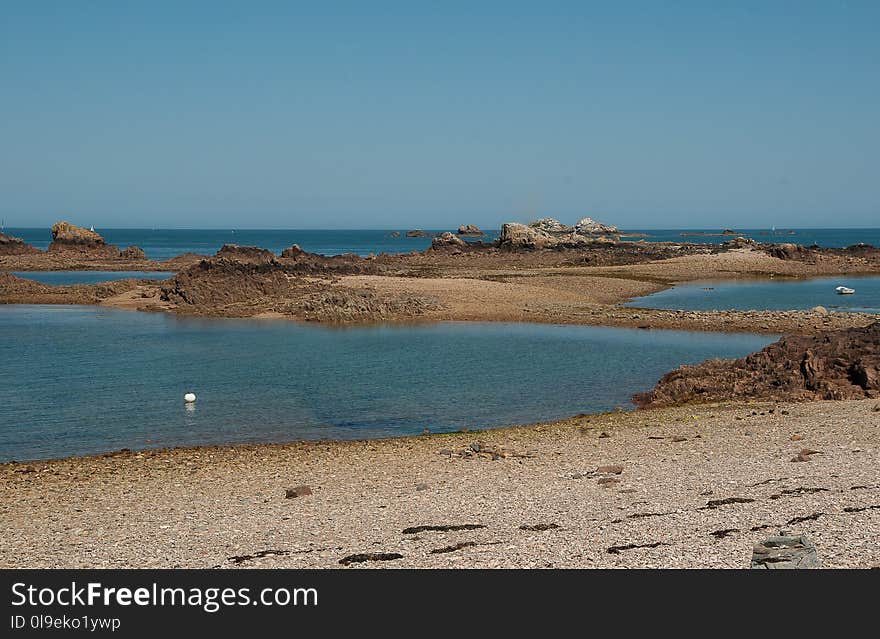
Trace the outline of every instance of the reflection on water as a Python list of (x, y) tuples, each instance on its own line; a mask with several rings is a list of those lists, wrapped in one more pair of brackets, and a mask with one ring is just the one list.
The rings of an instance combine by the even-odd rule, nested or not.
[(32, 271), (12, 272), (15, 276), (40, 282), (45, 284), (58, 285), (92, 284), (123, 279), (150, 279), (161, 280), (169, 278), (175, 274), (171, 272), (147, 271)]
[[(650, 388), (665, 372), (683, 363), (696, 363), (710, 357), (737, 357), (764, 347), (773, 337), (568, 326), (448, 323), (416, 326), (373, 326), (337, 330), (285, 321), (180, 319), (166, 314), (132, 313), (98, 306), (0, 306), (0, 460), (41, 458), (106, 451), (123, 448), (325, 438), (344, 439), (394, 436), (507, 425), (566, 417), (578, 413), (629, 407), (631, 394)], [(192, 389), (199, 401), (180, 410), (182, 394)]]
[[(800, 280), (714, 281), (691, 282), (631, 301), (625, 306), (645, 308), (692, 310), (767, 310), (810, 309), (820, 305), (832, 311), (880, 313), (880, 276), (863, 277), (839, 276), (834, 277)], [(856, 289), (855, 295), (838, 295), (834, 289), (841, 285)]]

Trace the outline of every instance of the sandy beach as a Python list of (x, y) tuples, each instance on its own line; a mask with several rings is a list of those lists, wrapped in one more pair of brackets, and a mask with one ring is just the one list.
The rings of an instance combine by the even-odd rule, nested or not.
[[(0, 523), (4, 530), (0, 563), (4, 567), (340, 567), (341, 559), (364, 554), (387, 558), (350, 563), (359, 567), (639, 567), (748, 568), (752, 545), (783, 529), (808, 535), (815, 543), (824, 567), (880, 567), (880, 498), (877, 400), (791, 404), (723, 404), (577, 417), (559, 422), (487, 431), (361, 442), (324, 442), (147, 451), (0, 466)], [(287, 498), (286, 490), (308, 485), (310, 494)], [(804, 450), (814, 450), (803, 462), (791, 461)], [(438, 531), (426, 527), (466, 527)]]

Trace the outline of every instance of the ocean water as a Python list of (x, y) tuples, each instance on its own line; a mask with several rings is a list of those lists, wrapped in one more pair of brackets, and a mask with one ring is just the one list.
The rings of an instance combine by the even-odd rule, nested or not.
[[(491, 427), (567, 417), (576, 413), (631, 408), (630, 395), (649, 388), (669, 369), (713, 357), (738, 357), (761, 348), (775, 338), (766, 336), (547, 325), (448, 323), (406, 326), (378, 326), (337, 329), (278, 320), (203, 320), (86, 306), (0, 305), (0, 461), (37, 459), (114, 450), (219, 443), (287, 441), (305, 439), (355, 439), (419, 434), (426, 428), (438, 432)], [(181, 397), (190, 390), (199, 396), (194, 406), (186, 407)]]
[[(874, 276), (862, 277), (836, 276), (801, 280), (786, 279), (751, 281), (704, 281), (682, 284), (657, 293), (632, 300), (626, 306), (642, 308), (693, 310), (769, 310), (810, 309), (817, 306), (823, 306), (831, 311), (880, 313), (880, 277)], [(855, 289), (856, 293), (852, 295), (838, 295), (834, 289), (841, 285)]]
[[(277, 253), (295, 243), (307, 251), (329, 255), (349, 252), (364, 255), (371, 253), (401, 253), (424, 250), (430, 246), (431, 238), (406, 238), (404, 229), (399, 229), (400, 238), (390, 237), (391, 230), (250, 230), (114, 229), (97, 228), (108, 242), (123, 247), (132, 245), (141, 247), (151, 259), (162, 260), (187, 252), (213, 254), (225, 243), (259, 246)], [(816, 244), (829, 247), (844, 247), (860, 242), (880, 246), (880, 229), (797, 229), (792, 234), (782, 231), (773, 234), (767, 229), (736, 229), (738, 234), (763, 242), (789, 242), (807, 245)], [(645, 238), (633, 237), (628, 240), (679, 242), (720, 243), (729, 240), (730, 236), (708, 236), (684, 237), (686, 233), (719, 233), (719, 229), (662, 230), (648, 229), (627, 232), (648, 234)], [(46, 249), (51, 241), (49, 228), (9, 228), (5, 231), (20, 238), (39, 248)], [(488, 233), (484, 240), (491, 241), (497, 237), (498, 229), (483, 229)], [(436, 233), (443, 231), (435, 229), (425, 232)]]
[(171, 272), (143, 271), (86, 271), (36, 271), (12, 272), (15, 276), (53, 285), (92, 284), (130, 278), (139, 279), (153, 279), (160, 280), (169, 278), (175, 274)]

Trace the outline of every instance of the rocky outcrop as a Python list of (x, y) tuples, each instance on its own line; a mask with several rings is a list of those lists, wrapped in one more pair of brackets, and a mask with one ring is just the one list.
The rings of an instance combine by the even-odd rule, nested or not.
[(51, 229), (53, 241), (49, 248), (49, 250), (73, 246), (74, 247), (97, 247), (106, 245), (104, 238), (98, 233), (93, 230), (82, 228), (64, 221), (61, 221), (54, 224)]
[(423, 237), (430, 237), (430, 235), (424, 231), (419, 229), (414, 229), (416, 230), (411, 230), (407, 231), (405, 235), (410, 238)]
[(576, 223), (574, 228), (577, 233), (583, 235), (608, 235), (619, 234), (620, 232), (618, 228), (614, 226), (604, 224), (589, 217), (584, 217)]
[(529, 227), (545, 234), (564, 234), (571, 233), (575, 229), (572, 227), (566, 226), (556, 219), (551, 217), (544, 218), (541, 218), (528, 224)]
[(67, 222), (61, 221), (53, 225), (51, 231), (53, 239), (47, 250), (51, 253), (71, 253), (82, 259), (115, 259), (120, 257), (120, 252), (118, 248), (107, 244), (102, 236), (93, 230), (79, 227)]
[(160, 300), (173, 304), (178, 312), (208, 316), (247, 317), (262, 313), (274, 313), (308, 321), (355, 322), (404, 319), (414, 317), (440, 305), (431, 298), (408, 294), (393, 295), (353, 289), (341, 285), (335, 275), (377, 272), (373, 262), (356, 256), (321, 256), (303, 252), (295, 262), (251, 262), (221, 258), (203, 261), (163, 283), (160, 292)]
[(603, 236), (588, 236), (580, 234), (573, 230), (565, 232), (549, 232), (540, 228), (555, 228), (551, 223), (544, 220), (538, 227), (533, 224), (527, 225), (516, 223), (507, 223), (502, 225), (500, 238), (498, 244), (501, 248), (514, 249), (550, 249), (577, 248), (601, 242), (613, 242)]
[(804, 246), (788, 243), (782, 244), (769, 245), (767, 252), (772, 256), (783, 260), (802, 259), (810, 255), (811, 251)]
[(721, 244), (722, 247), (726, 249), (733, 249), (754, 248), (760, 246), (757, 242), (749, 238), (742, 237), (738, 237)]
[(632, 400), (641, 408), (669, 406), (697, 402), (707, 402), (746, 399), (763, 399), (796, 401), (880, 398), (880, 321), (867, 326), (826, 332), (808, 336), (800, 335), (786, 336), (759, 352), (737, 360), (710, 360), (696, 366), (684, 366), (665, 375), (651, 391), (636, 395)]
[(463, 240), (455, 234), (447, 231), (432, 239), (431, 250), (436, 250), (455, 249), (460, 250), (468, 247), (468, 243)]
[(284, 249), (281, 254), (282, 258), (292, 259), (296, 259), (307, 254), (298, 244), (293, 244), (292, 246)]
[(456, 232), (457, 235), (461, 236), (482, 237), (484, 234), (476, 225), (468, 224), (459, 226)]
[(145, 260), (146, 258), (145, 252), (140, 248), (136, 246), (130, 246), (125, 249), (119, 252), (119, 258), (127, 260), (138, 261)]
[(22, 239), (0, 232), (0, 255), (21, 255), (39, 253), (39, 249), (24, 242)]
[(216, 254), (216, 258), (221, 258), (238, 261), (257, 263), (267, 263), (275, 260), (276, 255), (267, 249), (250, 246), (241, 246), (233, 244), (224, 244)]

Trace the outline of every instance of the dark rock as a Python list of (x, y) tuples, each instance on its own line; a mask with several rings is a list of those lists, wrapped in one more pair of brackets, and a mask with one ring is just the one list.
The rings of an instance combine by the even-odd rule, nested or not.
[(771, 245), (767, 252), (772, 256), (780, 259), (787, 260), (802, 258), (811, 252), (810, 250), (803, 246), (788, 243), (786, 244)]
[(145, 260), (146, 258), (145, 252), (141, 248), (134, 246), (130, 246), (120, 252), (119, 255), (120, 258), (128, 260), (137, 261)]
[(821, 566), (815, 546), (804, 535), (782, 535), (770, 537), (763, 542), (754, 546), (751, 564), (751, 569), (797, 569), (820, 568)]
[(880, 392), (880, 322), (874, 322), (870, 326), (832, 331), (811, 335), (790, 335), (759, 351), (739, 360), (709, 360), (696, 366), (683, 366), (665, 375), (651, 391), (637, 395), (632, 399), (640, 408), (669, 406), (693, 402), (712, 402), (738, 399), (817, 400), (866, 399)]
[(423, 525), (407, 528), (402, 531), (402, 534), (415, 534), (427, 531), (444, 532), (481, 529), (486, 527), (485, 525), (477, 524), (462, 524), (458, 525)]
[(756, 501), (752, 498), (734, 497), (727, 498), (715, 500), (709, 500), (703, 509), (714, 509), (724, 505), (748, 503)]
[(723, 529), (717, 530), (709, 533), (714, 537), (718, 539), (722, 539), (735, 533), (740, 531), (737, 529)]
[(428, 490), (429, 486), (427, 483), (421, 483), (416, 485), (416, 491), (423, 491)]
[(552, 523), (541, 523), (543, 524), (527, 525), (522, 525), (518, 528), (525, 531), (545, 531), (553, 529), (558, 529), (559, 525)]
[(310, 495), (313, 493), (310, 487), (306, 485), (286, 489), (285, 497), (289, 499), (294, 498)]
[(22, 239), (0, 232), (0, 255), (19, 255), (39, 253), (39, 249), (24, 242)]
[(468, 547), (476, 546), (478, 543), (471, 541), (463, 542), (441, 548), (434, 549), (430, 550), (431, 554), (440, 554), (452, 552)]
[(306, 254), (306, 253), (298, 244), (294, 244), (290, 247), (286, 248), (282, 250), (281, 257), (284, 258), (290, 258), (295, 259)]
[(360, 563), (374, 561), (388, 561), (402, 559), (403, 555), (396, 553), (362, 553), (347, 556), (340, 560), (339, 563), (344, 566), (354, 563)]
[(410, 230), (405, 233), (406, 237), (414, 238), (415, 237), (430, 237), (430, 235), (424, 231), (419, 229)]

